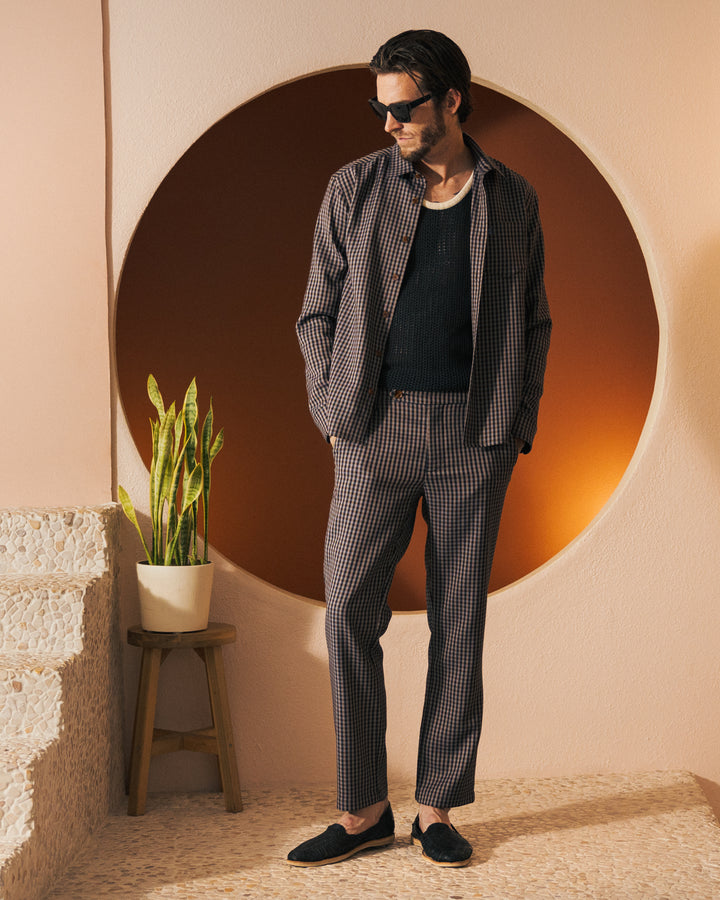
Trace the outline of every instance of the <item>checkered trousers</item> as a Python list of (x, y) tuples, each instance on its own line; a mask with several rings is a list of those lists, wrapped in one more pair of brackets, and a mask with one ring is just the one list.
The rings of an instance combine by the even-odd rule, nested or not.
[(325, 549), (326, 619), (337, 749), (338, 809), (355, 810), (382, 800), (388, 793), (385, 739), (386, 708), (381, 639), (392, 616), (386, 600), (394, 571), (409, 543), (419, 499), (428, 528), (426, 551), (428, 617), (430, 632), (425, 702), (420, 734), (416, 797), (418, 803), (450, 808), (473, 802), (475, 768), (483, 705), (481, 665), (488, 582), (505, 494), (518, 453), (514, 440), (491, 447), (466, 447), (463, 440), (466, 396), (460, 393), (397, 392), (380, 394), (366, 440), (359, 443), (338, 439), (334, 447), (335, 479)]

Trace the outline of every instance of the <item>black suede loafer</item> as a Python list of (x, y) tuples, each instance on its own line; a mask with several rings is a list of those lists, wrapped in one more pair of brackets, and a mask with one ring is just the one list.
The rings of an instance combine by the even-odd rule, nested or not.
[(438, 823), (430, 824), (424, 833), (420, 830), (419, 815), (412, 824), (412, 833), (413, 843), (422, 847), (423, 851), (423, 856), (436, 865), (446, 867), (465, 867), (469, 862), (473, 851), (470, 843), (461, 836), (452, 825)]
[(288, 854), (287, 861), (293, 866), (312, 867), (335, 863), (348, 858), (363, 850), (388, 845), (394, 841), (394, 817), (389, 803), (377, 824), (358, 834), (348, 834), (344, 827), (337, 823), (330, 826), (321, 834), (301, 844)]

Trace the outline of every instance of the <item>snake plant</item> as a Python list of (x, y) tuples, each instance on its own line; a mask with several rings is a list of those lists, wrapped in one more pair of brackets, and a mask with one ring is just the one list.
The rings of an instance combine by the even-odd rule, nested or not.
[[(124, 512), (137, 530), (150, 565), (195, 565), (208, 562), (208, 515), (211, 478), (211, 464), (223, 445), (225, 431), (221, 428), (213, 440), (213, 410), (211, 397), (208, 411), (200, 430), (195, 377), (188, 387), (181, 410), (176, 412), (175, 401), (166, 409), (155, 378), (151, 373), (147, 381), (148, 396), (156, 411), (157, 419), (150, 421), (153, 451), (150, 473), (150, 512), (152, 535), (150, 546), (146, 541), (138, 522), (137, 516), (127, 491), (118, 485), (118, 495)], [(198, 555), (198, 529), (201, 505), (204, 533), (202, 559)]]

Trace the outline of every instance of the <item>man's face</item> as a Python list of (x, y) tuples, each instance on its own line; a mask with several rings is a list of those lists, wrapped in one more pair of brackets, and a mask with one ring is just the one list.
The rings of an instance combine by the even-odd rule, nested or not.
[[(431, 100), (414, 108), (410, 123), (400, 123), (388, 112), (384, 129), (395, 138), (403, 158), (412, 163), (417, 162), (431, 154), (433, 149), (442, 143), (447, 134), (447, 127), (443, 113), (440, 107)], [(395, 103), (412, 101), (424, 95), (411, 77), (405, 73), (388, 73), (377, 75), (377, 99), (386, 106)]]

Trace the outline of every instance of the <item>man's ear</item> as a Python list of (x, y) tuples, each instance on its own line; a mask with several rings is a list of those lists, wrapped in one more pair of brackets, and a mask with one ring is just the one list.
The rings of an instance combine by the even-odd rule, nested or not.
[(448, 112), (453, 115), (457, 113), (462, 100), (460, 92), (454, 88), (449, 88), (446, 94), (443, 102)]

